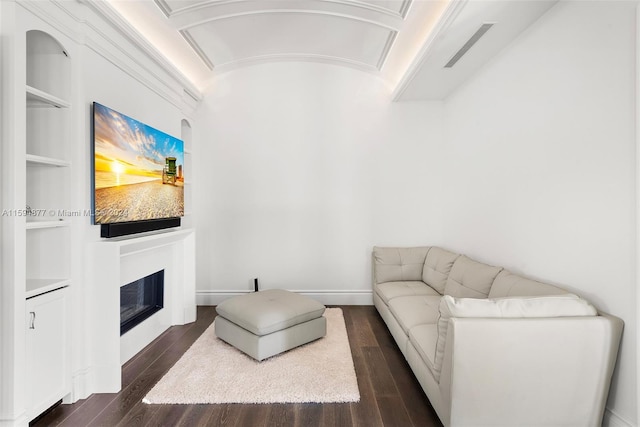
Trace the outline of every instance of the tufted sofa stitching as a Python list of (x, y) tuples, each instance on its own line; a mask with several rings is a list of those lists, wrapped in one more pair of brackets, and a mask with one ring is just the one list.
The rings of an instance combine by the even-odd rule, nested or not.
[(395, 281), (421, 280), (425, 257), (431, 247), (396, 248), (374, 247), (374, 261), (377, 267), (374, 278), (376, 283), (381, 283)]
[(461, 297), (482, 298), (487, 298), (489, 294), (494, 281), (503, 268), (489, 265), (474, 260), (462, 254), (456, 259), (448, 277), (444, 292), (444, 294)]
[(438, 247), (432, 247), (425, 258), (424, 268), (423, 269), (422, 280), (441, 294), (444, 293), (447, 279), (455, 261), (460, 255)]

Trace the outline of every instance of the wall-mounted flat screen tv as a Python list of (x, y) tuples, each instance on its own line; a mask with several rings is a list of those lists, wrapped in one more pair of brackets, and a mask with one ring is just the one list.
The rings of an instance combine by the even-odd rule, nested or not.
[(93, 194), (94, 224), (110, 224), (143, 222), (151, 220), (178, 219), (184, 215), (184, 148), (181, 140), (98, 103), (93, 103), (94, 190)]

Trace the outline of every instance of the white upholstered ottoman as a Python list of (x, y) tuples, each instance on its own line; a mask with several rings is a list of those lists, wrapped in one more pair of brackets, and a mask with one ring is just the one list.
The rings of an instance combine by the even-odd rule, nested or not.
[(259, 361), (272, 356), (325, 336), (326, 332), (326, 320), (323, 316), (325, 309), (324, 305), (312, 299), (286, 290), (272, 289), (252, 293), (228, 299), (219, 304), (216, 308), (218, 315), (215, 320), (215, 330), (216, 336)]

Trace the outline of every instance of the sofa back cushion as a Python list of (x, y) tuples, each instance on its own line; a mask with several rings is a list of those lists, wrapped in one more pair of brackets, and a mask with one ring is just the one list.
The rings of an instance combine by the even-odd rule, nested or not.
[(426, 256), (431, 247), (407, 247), (403, 248), (395, 247), (373, 247), (374, 279), (375, 283), (381, 283), (395, 281), (418, 281), (422, 280), (422, 273)]
[(461, 254), (455, 261), (452, 267), (445, 286), (444, 294), (456, 297), (475, 298), (487, 298), (494, 280), (502, 268), (489, 265), (475, 261)]
[(566, 293), (562, 295), (522, 297), (492, 299), (456, 298), (446, 295), (441, 298), (439, 305), (438, 334), (434, 366), (434, 377), (439, 381), (443, 361), (449, 321), (452, 318), (539, 318), (585, 316), (597, 316), (597, 310), (588, 302), (573, 294)]
[(460, 255), (443, 249), (438, 247), (432, 247), (427, 254), (422, 275), (422, 281), (431, 287), (439, 293), (443, 294), (449, 274), (455, 261)]
[(488, 295), (489, 298), (497, 298), (517, 296), (531, 296), (554, 295), (567, 294), (568, 292), (558, 287), (548, 284), (525, 278), (514, 274), (506, 270), (502, 270), (495, 279)]

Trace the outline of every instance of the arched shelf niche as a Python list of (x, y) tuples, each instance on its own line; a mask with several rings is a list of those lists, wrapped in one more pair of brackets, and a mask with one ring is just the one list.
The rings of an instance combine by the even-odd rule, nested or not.
[(184, 194), (184, 217), (182, 223), (183, 226), (187, 227), (191, 227), (193, 223), (192, 218), (193, 207), (192, 188), (193, 167), (192, 154), (192, 129), (190, 123), (185, 119), (181, 119), (181, 138), (184, 144), (184, 166), (183, 170)]
[(38, 30), (31, 30), (26, 32), (26, 49), (27, 63), (26, 80), (27, 86), (43, 92), (47, 94), (60, 99), (65, 102), (69, 102), (70, 86), (70, 64), (69, 55), (63, 45), (56, 39), (48, 33)]
[(26, 34), (26, 89), (27, 111), (26, 148), (27, 160), (32, 163), (45, 162), (65, 167), (68, 157), (69, 123), (69, 117), (71, 85), (71, 63), (68, 52), (59, 41), (48, 33), (38, 30), (28, 30)]

